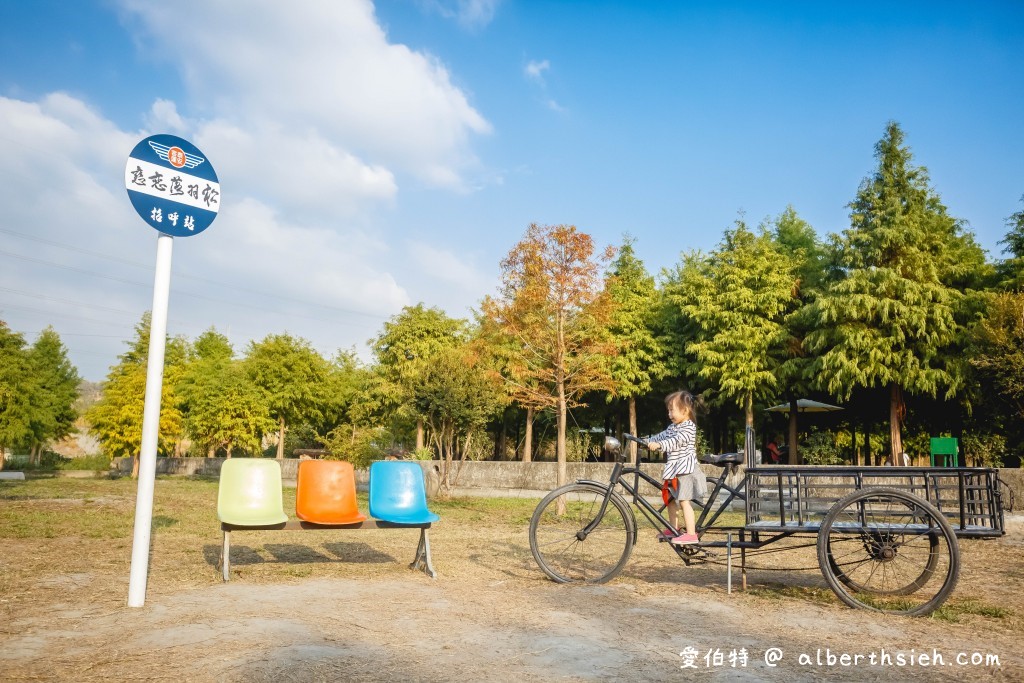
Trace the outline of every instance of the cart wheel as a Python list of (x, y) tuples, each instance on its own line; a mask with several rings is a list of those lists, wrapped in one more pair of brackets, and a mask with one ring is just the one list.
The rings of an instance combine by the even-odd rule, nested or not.
[(867, 489), (854, 492), (835, 503), (823, 521), (816, 541), (819, 566), (829, 586), (843, 602), (851, 606), (889, 613), (919, 616), (926, 615), (941, 605), (955, 587), (959, 572), (959, 547), (953, 530), (943, 514), (928, 502), (908, 492), (891, 489)]
[(595, 583), (606, 583), (622, 571), (635, 545), (636, 521), (631, 508), (619, 495), (613, 494), (603, 515), (590, 531), (586, 531), (599, 513), (607, 491), (606, 487), (594, 484), (575, 483), (558, 488), (547, 495), (539, 504), (532, 517), (529, 530), (531, 550), (540, 568), (553, 580), (560, 583), (576, 582)]

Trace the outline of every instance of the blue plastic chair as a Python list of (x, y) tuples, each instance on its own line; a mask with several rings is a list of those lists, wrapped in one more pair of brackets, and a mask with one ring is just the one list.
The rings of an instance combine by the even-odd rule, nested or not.
[(417, 525), (434, 523), (440, 519), (439, 515), (428, 510), (427, 505), (424, 474), (419, 464), (414, 462), (392, 461), (379, 461), (371, 464), (369, 482), (369, 510), (371, 517), (391, 523)]
[(267, 526), (288, 522), (283, 506), (281, 468), (277, 460), (244, 458), (236, 458), (225, 461), (221, 469), (218, 496), (218, 519), (223, 523), (241, 526)]

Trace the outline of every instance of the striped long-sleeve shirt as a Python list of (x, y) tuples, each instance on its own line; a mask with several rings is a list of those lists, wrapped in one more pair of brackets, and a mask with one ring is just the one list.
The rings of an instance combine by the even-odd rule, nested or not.
[(666, 430), (649, 438), (648, 441), (659, 443), (667, 458), (663, 470), (663, 480), (667, 480), (694, 472), (697, 464), (696, 443), (696, 424), (688, 419), (679, 423), (671, 424)]

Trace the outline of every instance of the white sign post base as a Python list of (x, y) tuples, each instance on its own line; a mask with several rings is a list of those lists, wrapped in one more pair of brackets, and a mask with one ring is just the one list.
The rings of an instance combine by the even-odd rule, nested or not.
[(129, 587), (128, 607), (142, 607), (145, 603), (151, 535), (156, 463), (165, 350), (173, 238), (165, 233), (158, 236), (156, 265), (149, 345), (141, 446)]

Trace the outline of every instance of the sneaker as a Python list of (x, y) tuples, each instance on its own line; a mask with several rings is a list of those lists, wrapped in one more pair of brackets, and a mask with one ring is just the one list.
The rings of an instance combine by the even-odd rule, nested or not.
[(657, 537), (659, 541), (671, 541), (677, 534), (677, 533), (667, 528), (659, 533)]
[(678, 545), (690, 545), (699, 543), (699, 537), (695, 534), (683, 534), (671, 539), (671, 543)]

